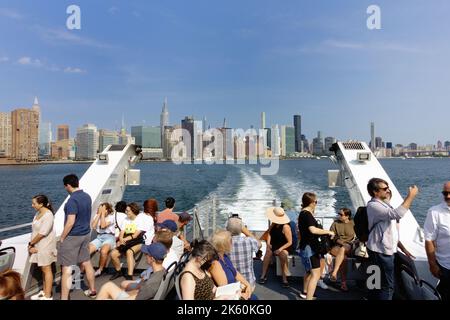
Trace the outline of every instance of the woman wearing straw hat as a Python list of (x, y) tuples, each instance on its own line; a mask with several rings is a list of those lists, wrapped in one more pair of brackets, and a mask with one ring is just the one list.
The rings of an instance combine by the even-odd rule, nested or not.
[(259, 283), (264, 284), (267, 280), (267, 272), (273, 255), (280, 257), (280, 262), (282, 273), (283, 287), (288, 288), (289, 284), (287, 280), (288, 270), (288, 251), (292, 244), (292, 235), (291, 228), (289, 224), (290, 220), (282, 208), (276, 207), (271, 207), (266, 210), (266, 217), (270, 220), (271, 224), (268, 230), (266, 253), (264, 257), (262, 274), (259, 280)]

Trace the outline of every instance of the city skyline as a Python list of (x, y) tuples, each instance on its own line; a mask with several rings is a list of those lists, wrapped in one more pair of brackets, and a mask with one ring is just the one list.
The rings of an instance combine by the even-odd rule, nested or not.
[[(446, 71), (450, 63), (446, 57), (450, 51), (445, 37), (450, 29), (444, 14), (450, 6), (446, 1), (437, 0), (432, 6), (418, 1), (377, 1), (382, 13), (382, 30), (371, 31), (366, 28), (366, 10), (371, 1), (348, 1), (342, 3), (286, 1), (283, 5), (250, 1), (243, 5), (237, 2), (222, 2), (213, 5), (205, 1), (193, 3), (147, 3), (132, 1), (125, 4), (96, 3), (80, 0), (77, 4), (81, 7), (83, 19), (82, 30), (69, 31), (65, 28), (66, 4), (43, 1), (39, 8), (30, 3), (3, 1), (0, 7), (0, 40), (4, 43), (15, 43), (14, 47), (3, 46), (0, 51), (0, 111), (8, 112), (39, 96), (43, 119), (55, 126), (64, 123), (75, 129), (88, 122), (96, 123), (99, 128), (121, 129), (121, 117), (125, 112), (128, 131), (132, 125), (158, 125), (162, 99), (167, 96), (171, 110), (171, 119), (183, 119), (185, 115), (195, 115), (197, 119), (207, 118), (212, 127), (219, 127), (224, 116), (233, 128), (259, 127), (261, 110), (266, 113), (267, 127), (275, 125), (291, 125), (291, 115), (302, 114), (302, 133), (312, 140), (317, 130), (344, 140), (351, 139), (369, 141), (368, 124), (374, 121), (377, 125), (376, 135), (403, 144), (414, 142), (422, 145), (445, 140), (449, 98), (445, 84), (450, 80)], [(434, 121), (421, 121), (426, 113)]]

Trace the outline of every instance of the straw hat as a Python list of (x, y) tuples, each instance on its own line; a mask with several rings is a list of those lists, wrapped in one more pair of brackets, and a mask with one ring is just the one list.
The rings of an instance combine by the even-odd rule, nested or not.
[(279, 207), (271, 207), (266, 210), (266, 216), (272, 223), (281, 224), (285, 224), (290, 222), (290, 220), (283, 209)]

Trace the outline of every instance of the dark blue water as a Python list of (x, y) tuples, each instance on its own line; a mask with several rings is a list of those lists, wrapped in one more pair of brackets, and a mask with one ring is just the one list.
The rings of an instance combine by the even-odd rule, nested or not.
[[(135, 201), (141, 203), (149, 197), (157, 199), (161, 206), (165, 197), (172, 196), (177, 200), (176, 211), (192, 209), (196, 204), (203, 205), (208, 197), (231, 198), (236, 200), (219, 203), (226, 214), (230, 212), (263, 211), (267, 203), (246, 201), (246, 199), (279, 199), (290, 198), (294, 204), (298, 205), (302, 192), (309, 191), (317, 193), (319, 198), (318, 212), (327, 215), (335, 213), (337, 208), (352, 205), (345, 188), (328, 189), (327, 184), (327, 169), (336, 169), (330, 160), (291, 160), (281, 161), (278, 174), (274, 176), (260, 176), (258, 166), (240, 165), (176, 165), (169, 163), (142, 163), (137, 166), (141, 171), (141, 187), (128, 187), (123, 199), (128, 202)], [(67, 195), (62, 184), (62, 178), (70, 172), (82, 176), (90, 164), (69, 164), (63, 165), (14, 166), (0, 166), (0, 228), (30, 222), (34, 214), (31, 204), (31, 197), (40, 193), (47, 194), (57, 209)], [(380, 160), (383, 166), (400, 192), (404, 196), (409, 185), (418, 184), (420, 192), (411, 209), (418, 221), (422, 225), (428, 208), (441, 201), (441, 190), (443, 182), (450, 179), (450, 159), (439, 159), (410, 159), (406, 160), (394, 159)], [(10, 236), (15, 233), (2, 233), (0, 238)]]

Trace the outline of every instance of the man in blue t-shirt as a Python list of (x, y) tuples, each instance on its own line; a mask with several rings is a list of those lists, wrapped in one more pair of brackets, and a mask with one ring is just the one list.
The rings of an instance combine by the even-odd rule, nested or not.
[(63, 181), (65, 190), (71, 195), (64, 207), (65, 216), (64, 229), (60, 239), (58, 251), (58, 262), (62, 267), (61, 292), (61, 300), (67, 300), (69, 296), (72, 270), (72, 266), (81, 264), (85, 271), (89, 287), (85, 292), (86, 295), (92, 298), (96, 297), (94, 270), (90, 261), (89, 246), (91, 238), (91, 232), (90, 225), (92, 209), (92, 201), (89, 195), (79, 188), (79, 180), (76, 175), (71, 174), (64, 177)]

